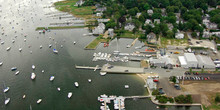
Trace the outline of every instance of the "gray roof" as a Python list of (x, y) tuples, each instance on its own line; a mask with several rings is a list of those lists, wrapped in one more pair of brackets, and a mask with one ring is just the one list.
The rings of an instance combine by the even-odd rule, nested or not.
[(202, 64), (210, 65), (215, 67), (215, 65), (211, 58), (207, 56), (197, 55), (196, 54), (196, 58), (197, 58), (199, 63)]
[(198, 61), (194, 53), (184, 53), (185, 58), (187, 62), (191, 62), (190, 61), (194, 62), (198, 62)]

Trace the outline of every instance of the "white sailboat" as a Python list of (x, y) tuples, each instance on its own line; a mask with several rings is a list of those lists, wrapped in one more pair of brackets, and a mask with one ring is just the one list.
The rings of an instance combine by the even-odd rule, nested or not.
[(35, 65), (32, 65), (32, 69), (34, 70), (36, 68)]
[(0, 62), (0, 66), (4, 65), (3, 64), (3, 62)]
[(36, 76), (34, 72), (33, 74), (32, 72), (31, 77), (32, 80), (35, 79)]
[(22, 50), (22, 48), (19, 48), (19, 52), (23, 51)]
[(11, 48), (12, 47), (7, 47), (6, 49), (8, 52)]
[(10, 102), (10, 98), (6, 98), (8, 99), (5, 99), (5, 105), (6, 105)]
[(18, 75), (19, 73), (19, 71), (15, 72), (15, 75)]
[(71, 98), (72, 96), (72, 92), (69, 92), (68, 94), (68, 98)]
[(53, 81), (55, 77), (56, 76), (51, 76), (50, 79), (50, 81)]
[(40, 104), (42, 101), (42, 99), (38, 99), (37, 104)]
[(88, 79), (88, 82), (91, 83), (93, 81), (90, 79)]
[(78, 87), (79, 86), (78, 82), (76, 82), (74, 83), (75, 87)]
[(42, 49), (42, 45), (40, 45), (40, 49)]
[(62, 90), (58, 87), (57, 90), (60, 91)]
[(26, 95), (22, 95), (24, 96), (21, 98), (25, 99), (26, 97)]

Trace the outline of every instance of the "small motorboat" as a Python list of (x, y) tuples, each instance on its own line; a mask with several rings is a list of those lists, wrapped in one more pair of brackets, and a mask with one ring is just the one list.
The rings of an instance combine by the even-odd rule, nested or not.
[(26, 97), (26, 95), (22, 95), (24, 96), (21, 98), (25, 99)]
[(72, 96), (72, 92), (69, 92), (68, 94), (68, 98), (71, 98)]
[(125, 88), (128, 89), (129, 87), (129, 85), (125, 85)]
[(31, 77), (32, 80), (36, 78), (36, 76), (34, 72), (33, 74), (32, 72)]
[(4, 42), (4, 41), (2, 41), (1, 43), (3, 46)]
[(12, 43), (16, 42), (14, 41), (16, 40), (12, 40)]
[(32, 54), (32, 51), (30, 51), (30, 54)]
[(50, 79), (50, 81), (53, 81), (55, 77), (56, 76), (51, 76)]
[(78, 82), (73, 83), (75, 84), (75, 87), (78, 87), (79, 86)]
[(26, 39), (24, 39), (24, 42), (26, 42)]
[(39, 99), (37, 102), (37, 104), (40, 104), (42, 101), (42, 99)]
[(8, 52), (11, 48), (12, 47), (7, 47), (6, 49)]
[(6, 105), (10, 102), (10, 98), (7, 98), (5, 101), (5, 105)]
[(53, 52), (57, 54), (59, 52), (55, 49), (53, 49)]
[(6, 87), (3, 91), (4, 93), (8, 92), (10, 88), (8, 87)]
[(44, 73), (44, 70), (42, 70), (42, 73)]
[(22, 50), (22, 48), (19, 48), (20, 53)]
[(88, 82), (91, 83), (93, 81), (90, 79), (88, 79)]
[(75, 46), (76, 42), (76, 41), (73, 42)]
[(11, 71), (13, 71), (17, 70), (17, 67), (13, 67), (12, 66)]
[(19, 71), (17, 71), (16, 70), (15, 75), (18, 75), (19, 73)]
[(106, 75), (106, 72), (100, 72), (100, 76), (101, 74), (102, 76)]
[(61, 48), (63, 48), (63, 45), (61, 45)]
[(35, 65), (32, 65), (32, 69), (34, 70), (36, 68)]
[(4, 65), (3, 64), (3, 62), (0, 62), (0, 66)]
[(57, 90), (60, 91), (62, 90), (58, 87)]
[(42, 49), (42, 45), (40, 45), (40, 49)]
[(49, 47), (50, 49), (52, 46), (52, 44), (50, 44)]

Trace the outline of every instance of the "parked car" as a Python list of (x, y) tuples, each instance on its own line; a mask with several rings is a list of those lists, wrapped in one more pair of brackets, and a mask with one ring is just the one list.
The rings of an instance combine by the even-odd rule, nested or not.
[(165, 94), (164, 90), (162, 89), (164, 88), (160, 88), (158, 89), (160, 94)]
[(174, 85), (174, 86), (177, 90), (181, 90), (180, 86), (177, 84)]

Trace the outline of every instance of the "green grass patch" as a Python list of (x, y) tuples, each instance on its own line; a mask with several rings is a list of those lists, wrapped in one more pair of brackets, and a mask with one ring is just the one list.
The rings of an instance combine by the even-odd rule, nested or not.
[(123, 31), (125, 32), (121, 33), (119, 37), (122, 38), (131, 38), (132, 39), (139, 38), (142, 34), (143, 33), (139, 32), (135, 34), (133, 32), (127, 31)]
[(100, 43), (105, 43), (109, 42), (110, 39), (106, 39), (102, 38), (101, 34), (100, 36), (93, 40), (90, 44), (85, 47), (85, 49), (96, 49), (96, 48), (99, 44)]
[(75, 4), (78, 0), (68, 0), (64, 1), (60, 1), (55, 3), (54, 4), (56, 8), (57, 9), (61, 11), (68, 12), (76, 16), (76, 17), (80, 17), (85, 18), (92, 17), (93, 11), (95, 8), (95, 6), (81, 6), (77, 7), (79, 6), (74, 6)]
[(180, 46), (186, 44), (184, 45), (188, 45), (188, 42), (186, 38), (182, 39), (169, 38), (161, 37), (160, 38), (161, 42), (161, 46), (164, 47), (168, 46), (166, 45), (171, 45)]
[[(53, 30), (58, 29), (68, 29), (81, 28), (90, 27), (94, 27), (92, 26), (59, 26), (57, 27), (47, 27), (48, 30), (49, 29)], [(42, 30), (47, 29), (44, 27), (37, 27), (36, 30)]]

